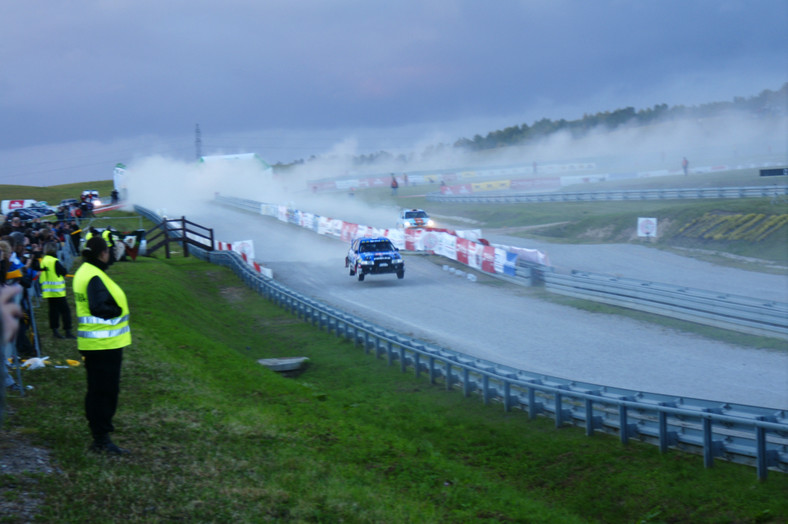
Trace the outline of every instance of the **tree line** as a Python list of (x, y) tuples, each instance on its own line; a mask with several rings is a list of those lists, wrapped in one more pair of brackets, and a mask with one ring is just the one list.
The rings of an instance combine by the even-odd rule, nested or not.
[[(761, 118), (780, 116), (785, 117), (788, 104), (788, 82), (775, 92), (767, 89), (757, 95), (749, 97), (736, 97), (731, 101), (706, 103), (696, 106), (657, 104), (650, 108), (636, 110), (633, 106), (591, 114), (584, 114), (582, 118), (574, 120), (543, 118), (529, 125), (525, 123), (489, 132), (484, 136), (478, 134), (471, 138), (460, 138), (452, 144), (440, 144), (428, 146), (421, 155), (426, 157), (453, 149), (475, 152), (503, 147), (518, 146), (539, 141), (556, 132), (568, 132), (575, 138), (579, 138), (592, 131), (611, 131), (623, 126), (643, 126), (665, 121), (691, 119), (710, 118), (734, 111), (746, 113)], [(403, 163), (410, 159), (405, 155), (393, 155), (385, 150), (364, 155), (354, 156), (352, 160), (355, 165), (362, 166), (382, 162), (402, 161)], [(284, 168), (289, 167), (278, 164), (274, 167)], [(303, 159), (293, 164), (304, 164)], [(315, 160), (314, 156), (308, 160)]]
[(471, 139), (461, 137), (452, 146), (474, 151), (526, 144), (533, 141), (537, 141), (557, 132), (565, 131), (578, 139), (592, 130), (604, 130), (611, 131), (626, 125), (645, 126), (661, 121), (706, 118), (714, 117), (732, 111), (745, 112), (757, 117), (785, 115), (786, 105), (788, 98), (788, 82), (779, 91), (765, 90), (758, 95), (747, 98), (739, 96), (728, 102), (715, 102), (689, 107), (682, 105), (670, 107), (666, 104), (659, 104), (647, 109), (636, 110), (630, 107), (584, 115), (579, 119), (569, 121), (562, 119), (556, 121), (546, 118), (536, 121), (532, 125), (524, 124), (490, 132), (486, 136), (476, 135)]

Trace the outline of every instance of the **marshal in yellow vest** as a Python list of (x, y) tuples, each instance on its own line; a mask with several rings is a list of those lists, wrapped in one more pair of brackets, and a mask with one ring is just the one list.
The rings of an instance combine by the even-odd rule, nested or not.
[(40, 280), (42, 291), (42, 297), (47, 298), (66, 297), (66, 285), (64, 276), (57, 275), (56, 270), (56, 266), (58, 259), (50, 255), (45, 255), (41, 261), (41, 269)]
[[(129, 324), (129, 310), (126, 296), (122, 289), (100, 269), (92, 264), (85, 262), (79, 268), (74, 276), (72, 285), (75, 297), (78, 324), (77, 341), (79, 350), (94, 350), (115, 349), (125, 347), (131, 344), (131, 336)], [(99, 277), (122, 311), (119, 317), (104, 319), (92, 315), (89, 308), (87, 292), (88, 283), (95, 276)]]

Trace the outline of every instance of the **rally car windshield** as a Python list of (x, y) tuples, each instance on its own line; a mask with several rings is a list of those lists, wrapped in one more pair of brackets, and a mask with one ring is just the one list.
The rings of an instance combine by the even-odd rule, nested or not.
[(367, 253), (371, 252), (390, 251), (394, 250), (390, 242), (367, 242), (361, 244), (359, 248), (359, 252), (363, 252)]

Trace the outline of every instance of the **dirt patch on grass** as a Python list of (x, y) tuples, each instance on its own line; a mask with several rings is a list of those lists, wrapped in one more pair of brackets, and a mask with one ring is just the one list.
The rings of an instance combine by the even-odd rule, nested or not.
[(578, 238), (585, 241), (609, 241), (614, 235), (615, 227), (611, 225), (601, 228), (591, 228), (584, 231), (578, 235)]
[(220, 294), (227, 302), (231, 303), (235, 303), (239, 302), (244, 299), (243, 295), (247, 292), (246, 288), (240, 287), (226, 287), (219, 290)]
[(0, 514), (6, 518), (12, 518), (14, 522), (33, 522), (43, 501), (44, 494), (38, 490), (38, 480), (34, 477), (39, 474), (49, 475), (58, 471), (51, 462), (49, 449), (33, 445), (28, 439), (17, 433), (9, 430), (0, 430), (0, 489)]

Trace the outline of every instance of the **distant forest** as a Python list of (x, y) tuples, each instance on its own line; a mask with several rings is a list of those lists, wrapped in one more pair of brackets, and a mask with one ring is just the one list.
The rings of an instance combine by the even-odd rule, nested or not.
[[(460, 138), (452, 144), (440, 144), (426, 148), (422, 154), (424, 156), (441, 153), (451, 148), (475, 152), (503, 147), (523, 145), (543, 139), (554, 133), (565, 131), (578, 138), (593, 130), (602, 130), (611, 131), (625, 125), (643, 126), (663, 121), (705, 118), (710, 118), (734, 111), (751, 114), (755, 117), (766, 117), (785, 116), (788, 111), (788, 82), (777, 91), (765, 90), (759, 94), (748, 98), (736, 96), (731, 102), (716, 102), (693, 106), (681, 105), (670, 107), (666, 104), (659, 104), (647, 109), (637, 110), (631, 107), (584, 115), (581, 119), (569, 121), (564, 119), (554, 121), (548, 118), (544, 118), (529, 125), (525, 123), (490, 132), (485, 136), (476, 134), (472, 139)], [(354, 156), (353, 163), (359, 166), (385, 161), (408, 161), (405, 155), (393, 155), (386, 150), (366, 155)]]
[(636, 110), (632, 107), (596, 113), (592, 115), (586, 114), (581, 119), (570, 121), (563, 119), (555, 121), (545, 118), (535, 122), (530, 126), (524, 124), (490, 132), (486, 136), (476, 135), (472, 139), (462, 138), (456, 141), (452, 147), (476, 151), (525, 144), (532, 141), (537, 141), (555, 132), (568, 131), (574, 137), (578, 138), (593, 130), (602, 129), (610, 131), (625, 125), (644, 126), (660, 121), (706, 118), (715, 117), (727, 112), (735, 111), (748, 113), (756, 117), (775, 116), (785, 116), (788, 102), (788, 82), (779, 91), (765, 90), (758, 95), (747, 98), (737, 96), (730, 102), (717, 102), (688, 107), (683, 105), (670, 107), (666, 104), (660, 104), (648, 109)]

